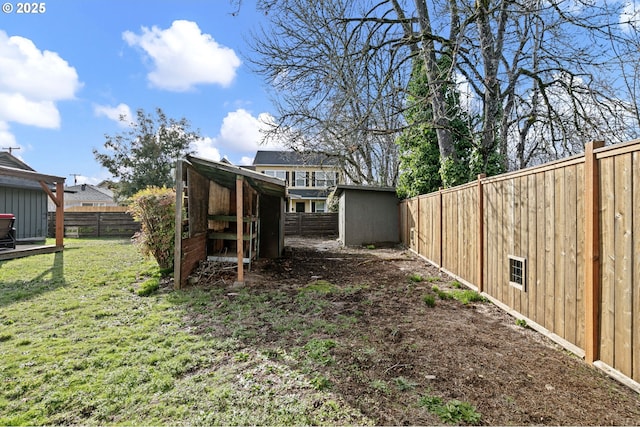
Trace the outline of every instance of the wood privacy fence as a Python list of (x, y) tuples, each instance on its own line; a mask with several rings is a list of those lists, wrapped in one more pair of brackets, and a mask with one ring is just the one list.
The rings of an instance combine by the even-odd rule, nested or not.
[[(123, 212), (64, 212), (64, 228), (66, 237), (122, 237), (131, 238), (140, 228), (140, 223), (133, 220), (130, 214)], [(48, 217), (48, 223), (49, 235), (52, 235), (55, 228), (55, 212), (49, 212)]]
[(338, 213), (285, 213), (285, 235), (319, 236), (324, 235), (338, 235)]
[[(528, 321), (533, 327), (546, 333), (567, 348), (639, 390), (640, 372), (640, 140), (607, 147), (598, 142), (587, 144), (585, 154), (533, 168), (488, 178), (481, 177), (475, 182), (406, 200), (400, 204), (401, 240), (405, 245), (448, 273), (487, 295), (497, 304)], [(521, 271), (523, 284), (518, 284)]]

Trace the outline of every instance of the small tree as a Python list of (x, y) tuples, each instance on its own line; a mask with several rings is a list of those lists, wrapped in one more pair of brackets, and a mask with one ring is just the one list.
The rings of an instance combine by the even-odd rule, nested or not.
[(140, 245), (141, 252), (146, 256), (152, 255), (162, 270), (173, 268), (175, 237), (175, 202), (176, 194), (174, 189), (150, 187), (132, 196), (128, 212), (132, 215), (135, 220), (141, 222), (141, 231), (134, 236), (134, 241)]
[[(137, 110), (136, 120), (131, 123), (126, 123), (128, 127), (126, 131), (115, 135), (105, 135), (106, 141), (104, 145), (107, 153), (101, 153), (94, 148), (93, 152), (96, 160), (114, 176), (119, 179), (116, 195), (120, 199), (125, 199), (150, 186), (161, 187), (170, 187), (174, 185), (173, 169), (178, 158), (192, 153), (191, 143), (201, 138), (197, 132), (191, 131), (189, 122), (184, 118), (177, 120), (167, 118), (161, 109), (157, 108), (154, 116), (145, 113), (143, 109)], [(127, 117), (120, 117), (123, 122), (127, 121)]]

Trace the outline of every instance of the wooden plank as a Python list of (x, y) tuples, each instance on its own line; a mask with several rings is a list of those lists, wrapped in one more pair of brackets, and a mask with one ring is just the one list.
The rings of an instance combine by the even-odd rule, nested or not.
[(615, 300), (614, 305), (615, 309), (614, 326), (614, 368), (628, 376), (632, 376), (632, 359), (631, 348), (633, 336), (632, 331), (632, 285), (632, 260), (633, 256), (632, 223), (631, 154), (624, 154), (614, 157), (615, 213), (614, 235), (615, 239)]
[(484, 273), (485, 269), (484, 262), (484, 253), (486, 245), (485, 240), (485, 224), (484, 193), (482, 180), (487, 176), (484, 174), (478, 175), (477, 196), (476, 202), (478, 207), (476, 219), (477, 221), (477, 233), (478, 237), (476, 249), (476, 265), (477, 269), (476, 278), (478, 290), (480, 293), (484, 292), (484, 286), (485, 280)]
[[(521, 246), (520, 242), (521, 236), (521, 230), (519, 224), (521, 207), (519, 194), (520, 190), (520, 183), (518, 177), (508, 181), (508, 196), (509, 200), (507, 209), (509, 210), (508, 219), (509, 228), (508, 233), (508, 244), (507, 255), (512, 255), (521, 257)], [(507, 286), (509, 294), (510, 306), (516, 311), (521, 313), (520, 294), (520, 290), (512, 286)]]
[(508, 295), (507, 290), (504, 288), (508, 287), (508, 278), (505, 272), (507, 241), (507, 229), (506, 224), (507, 218), (505, 210), (507, 207), (507, 203), (505, 202), (506, 194), (505, 188), (507, 184), (503, 181), (498, 183), (497, 193), (496, 195), (498, 203), (497, 204), (498, 221), (497, 223), (496, 232), (499, 237), (498, 242), (496, 264), (497, 294), (497, 298), (503, 302)]
[(600, 267), (602, 276), (600, 293), (601, 297), (600, 340), (599, 359), (610, 366), (614, 366), (615, 286), (615, 254), (614, 225), (615, 221), (614, 176), (614, 166), (613, 157), (608, 157), (599, 161), (600, 167), (600, 175), (601, 227), (600, 232), (601, 246), (600, 253), (602, 254)]
[(582, 219), (585, 218), (585, 178), (584, 174), (585, 168), (584, 164), (578, 164), (576, 167), (576, 213), (577, 217), (576, 222), (576, 315), (576, 345), (580, 348), (585, 349), (585, 283), (585, 221)]
[(529, 317), (528, 294), (527, 290), (528, 278), (528, 271), (529, 255), (528, 246), (529, 232), (528, 228), (529, 224), (528, 211), (528, 202), (527, 198), (528, 194), (528, 176), (518, 177), (520, 188), (518, 195), (520, 206), (520, 216), (519, 223), (515, 224), (520, 226), (520, 256), (525, 258), (525, 272), (523, 289), (519, 293), (520, 311), (525, 317)]
[(554, 327), (553, 332), (564, 338), (566, 337), (565, 332), (565, 309), (566, 303), (565, 299), (564, 274), (566, 259), (566, 241), (563, 234), (566, 232), (565, 219), (565, 206), (566, 202), (564, 176), (565, 168), (554, 170), (554, 210), (553, 214), (554, 220), (554, 264), (555, 268), (554, 283), (555, 302), (554, 317)]
[(535, 316), (531, 318), (540, 325), (545, 325), (546, 308), (545, 304), (546, 300), (546, 236), (545, 207), (545, 177), (544, 173), (539, 173), (535, 175), (536, 185), (536, 234), (537, 238), (536, 245), (536, 280), (535, 284), (536, 288), (536, 305)]
[(244, 179), (240, 174), (236, 178), (236, 230), (237, 238), (236, 242), (237, 254), (237, 282), (244, 283), (243, 248), (243, 229), (244, 225), (242, 219), (244, 215), (243, 211), (244, 205), (243, 189)]
[(537, 196), (536, 175), (527, 175), (527, 210), (528, 224), (527, 228), (528, 232), (527, 249), (527, 285), (526, 290), (528, 306), (527, 317), (534, 320), (536, 319), (537, 283), (536, 284), (537, 274), (537, 242), (538, 238), (537, 229)]
[(565, 167), (565, 206), (564, 213), (565, 217), (564, 221), (565, 233), (565, 249), (564, 278), (562, 281), (565, 291), (565, 333), (564, 338), (570, 342), (576, 345), (577, 329), (577, 312), (578, 308), (577, 303), (577, 262), (576, 258), (577, 248), (577, 206), (576, 165)]
[(544, 172), (545, 188), (545, 259), (546, 263), (545, 278), (545, 313), (543, 326), (555, 333), (555, 250), (555, 219), (554, 215), (555, 209), (555, 199), (554, 170)]
[(640, 382), (640, 152), (637, 151), (632, 154), (632, 160), (633, 182), (632, 186), (633, 198), (633, 239), (634, 243), (633, 252), (635, 255), (632, 267), (633, 269), (633, 323), (633, 339), (632, 343), (633, 361), (633, 368), (632, 377), (635, 381)]
[(601, 223), (600, 215), (601, 211), (601, 191), (599, 167), (600, 162), (596, 160), (594, 149), (604, 146), (604, 142), (588, 142), (585, 147), (584, 183), (585, 239), (584, 273), (585, 277), (584, 285), (585, 315), (585, 332), (584, 336), (585, 360), (591, 364), (599, 357), (600, 343), (599, 339), (600, 333), (600, 309), (601, 299), (600, 295), (601, 283), (600, 237)]

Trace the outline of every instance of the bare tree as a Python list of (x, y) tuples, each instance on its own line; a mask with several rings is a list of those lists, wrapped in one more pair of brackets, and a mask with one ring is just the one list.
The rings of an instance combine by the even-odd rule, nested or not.
[[(447, 116), (445, 89), (461, 82), (468, 88), (469, 105), (480, 120), (468, 123), (474, 135), (476, 170), (485, 170), (495, 153), (501, 153), (505, 167), (520, 168), (540, 161), (581, 151), (585, 140), (619, 131), (630, 124), (628, 116), (639, 118), (635, 89), (636, 70), (627, 65), (625, 72), (627, 93), (612, 85), (606, 75), (620, 75), (622, 51), (616, 57), (613, 45), (638, 58), (632, 51), (633, 39), (620, 29), (621, 4), (580, 0), (404, 0), (282, 0), (275, 2), (265, 0), (262, 4), (273, 25), (255, 34), (252, 41), (256, 56), (249, 58), (274, 87), (278, 106), (277, 130), (299, 137), (291, 144), (306, 148), (319, 148), (363, 168), (359, 180), (370, 182), (374, 153), (384, 152), (380, 136), (396, 135), (403, 127), (404, 97), (413, 56), (420, 55), (425, 65), (429, 96), (441, 159), (453, 157), (451, 118)], [(438, 58), (448, 55), (450, 67), (444, 71), (438, 67)]]

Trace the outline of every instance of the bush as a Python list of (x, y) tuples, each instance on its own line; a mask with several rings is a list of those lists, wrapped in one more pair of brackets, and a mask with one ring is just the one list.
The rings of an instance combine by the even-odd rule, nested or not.
[(139, 245), (143, 254), (147, 256), (153, 256), (161, 269), (172, 269), (174, 258), (175, 232), (175, 190), (166, 188), (151, 187), (140, 191), (132, 196), (129, 212), (135, 220), (141, 222), (141, 231), (133, 236), (134, 242)]

